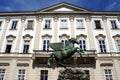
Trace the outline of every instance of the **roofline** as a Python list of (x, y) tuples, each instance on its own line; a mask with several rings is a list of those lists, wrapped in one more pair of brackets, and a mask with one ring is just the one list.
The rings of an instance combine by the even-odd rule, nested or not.
[[(60, 3), (44, 8), (40, 10), (32, 11), (20, 11), (6, 12), (0, 12), (0, 16), (15, 16), (28, 15), (43, 15), (46, 14), (44, 15), (49, 14), (55, 14), (53, 15), (58, 14), (83, 14), (96, 15), (120, 15), (120, 11), (92, 11), (78, 6), (64, 2)], [(72, 12), (68, 11), (63, 12), (65, 11), (52, 12), (54, 11), (43, 12), (42, 10), (44, 10), (58, 5), (58, 7), (61, 3), (61, 5), (67, 4), (69, 6), (70, 5), (79, 9), (79, 8), (82, 9), (87, 10), (85, 11), (72, 11), (74, 12), (70, 11)]]

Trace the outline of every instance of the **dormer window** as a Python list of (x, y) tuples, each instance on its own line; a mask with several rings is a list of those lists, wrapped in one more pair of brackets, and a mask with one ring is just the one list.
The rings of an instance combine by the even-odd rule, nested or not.
[(48, 29), (50, 28), (51, 20), (45, 20), (45, 27), (43, 28)]

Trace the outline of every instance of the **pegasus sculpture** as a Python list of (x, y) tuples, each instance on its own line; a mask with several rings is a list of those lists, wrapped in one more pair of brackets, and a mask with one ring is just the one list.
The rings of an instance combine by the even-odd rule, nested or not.
[(66, 68), (66, 65), (64, 64), (63, 63), (64, 60), (71, 57), (73, 55), (75, 54), (73, 53), (77, 53), (76, 52), (80, 54), (81, 57), (83, 55), (81, 53), (83, 52), (82, 49), (78, 48), (79, 47), (74, 47), (75, 42), (76, 44), (80, 44), (79, 43), (76, 38), (72, 38), (68, 40), (65, 46), (62, 42), (58, 43), (50, 43), (49, 45), (55, 52), (51, 54), (51, 55), (47, 62), (48, 67), (51, 67), (51, 60), (55, 59), (57, 61), (58, 65)]

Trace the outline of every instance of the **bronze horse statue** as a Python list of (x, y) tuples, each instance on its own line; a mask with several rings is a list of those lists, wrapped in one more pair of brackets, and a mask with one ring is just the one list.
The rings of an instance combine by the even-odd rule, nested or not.
[(63, 64), (63, 61), (68, 58), (72, 56), (73, 55), (75, 55), (73, 54), (77, 52), (81, 55), (79, 56), (83, 56), (80, 54), (83, 52), (82, 49), (78, 48), (79, 47), (74, 47), (75, 42), (76, 44), (80, 44), (79, 43), (76, 38), (71, 38), (71, 40), (70, 38), (67, 42), (65, 46), (62, 42), (58, 43), (50, 43), (49, 45), (55, 52), (51, 54), (51, 55), (47, 62), (48, 67), (51, 67), (51, 62), (50, 64), (51, 60), (55, 59), (58, 63), (58, 65), (66, 68), (66, 65)]

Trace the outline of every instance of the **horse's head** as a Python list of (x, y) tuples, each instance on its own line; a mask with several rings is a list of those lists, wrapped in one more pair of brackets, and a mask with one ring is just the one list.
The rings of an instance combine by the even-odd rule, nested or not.
[(72, 38), (68, 40), (73, 43), (79, 44), (79, 43), (76, 38)]

